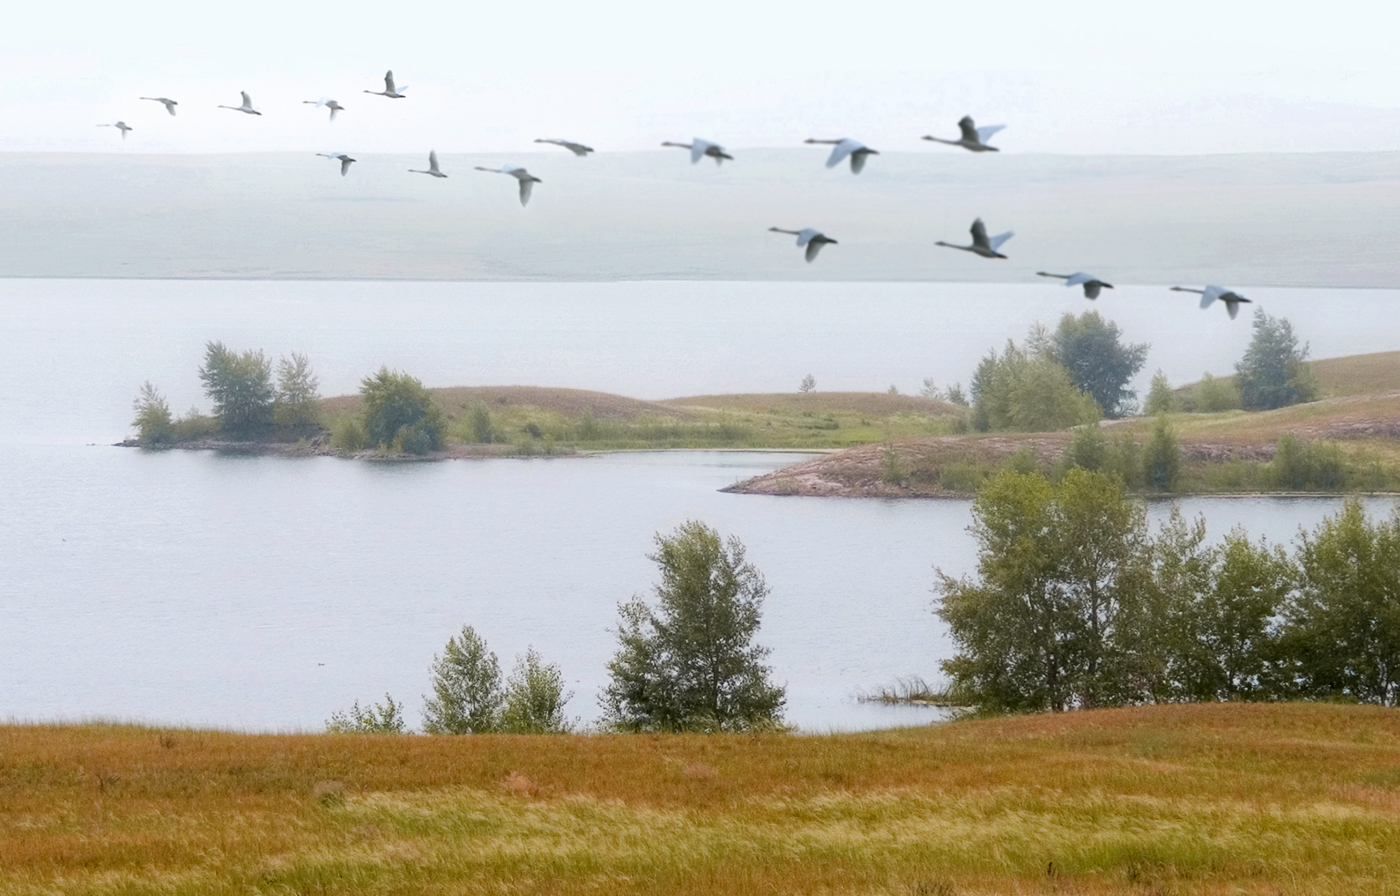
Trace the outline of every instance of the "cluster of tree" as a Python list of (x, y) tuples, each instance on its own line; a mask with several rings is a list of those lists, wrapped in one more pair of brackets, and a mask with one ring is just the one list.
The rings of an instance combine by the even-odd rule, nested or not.
[[(1158, 416), (1146, 441), (1140, 446), (1130, 433), (1124, 432), (1111, 441), (1096, 423), (1076, 428), (1061, 460), (1058, 474), (1062, 475), (1071, 469), (1114, 474), (1127, 488), (1135, 490), (1144, 488), (1166, 492), (1175, 491), (1180, 484), (1184, 470), (1184, 458), (1174, 430), (1164, 416)], [(1022, 469), (1017, 472), (1035, 472)]]
[(345, 416), (335, 422), (332, 432), (332, 444), (341, 450), (352, 451), (373, 448), (397, 454), (424, 454), (441, 448), (445, 416), (421, 381), (411, 375), (382, 366), (380, 370), (362, 380), (360, 390), (361, 404), (358, 414)]
[[(781, 730), (785, 689), (768, 681), (772, 670), (762, 662), (770, 651), (754, 643), (767, 587), (759, 571), (746, 560), (744, 545), (699, 522), (687, 522), (669, 536), (656, 535), (657, 552), (649, 556), (661, 569), (654, 607), (638, 597), (619, 606), (619, 650), (609, 665), (611, 680), (602, 698), (603, 725), (610, 730), (631, 732), (734, 731)], [(564, 706), (573, 694), (565, 693), (562, 673), (531, 648), (518, 661), (512, 674), (502, 683), (499, 661), (470, 626), (448, 641), (443, 654), (431, 666), (433, 694), (425, 700), (423, 729), (427, 734), (518, 733), (563, 733), (575, 727), (564, 715)], [(404, 733), (402, 706), (386, 694), (386, 703), (334, 714), (326, 725), (331, 732)]]
[(1235, 366), (1235, 376), (1217, 378), (1207, 373), (1185, 394), (1174, 391), (1160, 369), (1153, 378), (1144, 410), (1150, 414), (1179, 412), (1209, 413), (1230, 410), (1269, 410), (1294, 404), (1315, 401), (1321, 395), (1321, 388), (1307, 360), (1309, 349), (1308, 344), (1300, 344), (1288, 319), (1272, 317), (1260, 309), (1255, 312), (1252, 323), (1253, 335), (1245, 354)]
[(1126, 385), (1145, 363), (1147, 344), (1123, 344), (1118, 325), (1103, 320), (1095, 311), (1081, 315), (1065, 314), (1052, 333), (1037, 324), (1030, 329), (1024, 349), (1010, 340), (1001, 354), (990, 352), (979, 364), (970, 383), (974, 428), (980, 431), (1048, 431), (1093, 422), (1104, 416), (1118, 417), (1133, 411), (1136, 393)]
[(979, 545), (977, 576), (957, 580), (939, 572), (936, 612), (949, 626), (959, 653), (942, 665), (960, 699), (984, 712), (1051, 711), (1142, 703), (1227, 700), (1339, 699), (1395, 705), (1400, 698), (1400, 513), (1384, 524), (1369, 522), (1357, 500), (1301, 538), (1293, 556), (1235, 529), (1217, 546), (1206, 545), (1204, 521), (1189, 524), (1176, 513), (1154, 536), (1147, 528), (1143, 507), (1127, 499), (1120, 478), (1074, 468), (1055, 485), (1041, 476), (1006, 472), (988, 481), (975, 500), (973, 532)]
[[(206, 395), (212, 403), (214, 429), (230, 438), (252, 438), (265, 435), (278, 426), (299, 433), (316, 427), (320, 424), (319, 383), (305, 354), (293, 353), (278, 360), (275, 383), (272, 365), (261, 350), (232, 351), (220, 341), (206, 343), (205, 358), (198, 372)], [(145, 446), (177, 442), (182, 434), (198, 429), (197, 412), (179, 420), (173, 419), (167, 400), (150, 381), (143, 384), (134, 403), (135, 417), (133, 421), (139, 442)]]

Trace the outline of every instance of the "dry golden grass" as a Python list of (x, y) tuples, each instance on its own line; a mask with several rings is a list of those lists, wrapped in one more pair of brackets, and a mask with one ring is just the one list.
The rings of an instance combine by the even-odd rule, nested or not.
[[(494, 412), (521, 407), (531, 408), (571, 417), (579, 416), (586, 411), (597, 417), (630, 420), (645, 416), (658, 416), (691, 419), (694, 415), (662, 403), (646, 401), (608, 393), (574, 389), (526, 386), (495, 386), (473, 387), (461, 386), (429, 389), (429, 391), (450, 417), (455, 417), (477, 400), (483, 402)], [(361, 402), (358, 394), (324, 399), (323, 406), (331, 413), (357, 410)]]
[(515, 737), (261, 736), (94, 725), (0, 727), (0, 892), (8, 894), (484, 893), (1255, 894), (1400, 894), (1400, 713), (1385, 709), (1320, 705), (1217, 705), (1146, 708), (947, 724), (926, 729), (841, 736), (613, 736)]
[(849, 392), (769, 393), (707, 395), (668, 399), (659, 403), (669, 407), (735, 411), (761, 411), (773, 413), (810, 412), (840, 412), (861, 414), (873, 417), (886, 417), (898, 414), (947, 415), (961, 412), (959, 407), (940, 399), (901, 394)]
[(1400, 350), (1311, 361), (1311, 367), (1321, 386), (1325, 395), (1334, 397), (1393, 391), (1400, 390)]

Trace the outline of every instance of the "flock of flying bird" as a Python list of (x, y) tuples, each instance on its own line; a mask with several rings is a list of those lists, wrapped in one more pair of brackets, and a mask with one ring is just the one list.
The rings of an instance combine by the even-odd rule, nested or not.
[[(852, 174), (861, 174), (870, 156), (880, 154), (875, 150), (851, 138), (807, 139), (804, 143), (833, 145), (825, 166), (832, 169), (848, 159)], [(923, 140), (957, 146), (975, 153), (1000, 151), (987, 141), (1005, 125), (977, 126), (972, 116), (964, 116), (958, 123), (960, 135), (957, 140), (924, 135)], [(997, 250), (1015, 234), (1011, 230), (990, 237), (981, 218), (976, 218), (970, 228), (972, 240), (968, 246), (938, 241), (935, 245), (969, 252), (985, 258), (1004, 259), (1008, 257)], [(1174, 286), (1171, 291), (1201, 294), (1200, 306), (1203, 310), (1218, 300), (1225, 306), (1231, 319), (1236, 318), (1240, 304), (1252, 302), (1233, 290), (1207, 284), (1203, 289)], [(662, 146), (689, 150), (692, 164), (709, 157), (718, 165), (735, 158), (719, 144), (696, 137), (689, 143), (665, 141)], [(814, 261), (823, 246), (838, 242), (812, 227), (794, 230), (772, 227), (769, 231), (797, 236), (796, 245), (805, 249), (806, 262)], [(519, 199), (522, 207), (529, 204), (534, 184), (543, 182), (523, 167), (507, 164), (497, 168), (475, 166), (475, 170), (512, 176), (518, 181)], [(1064, 280), (1067, 287), (1081, 286), (1086, 299), (1097, 299), (1103, 289), (1112, 289), (1114, 285), (1087, 273), (1056, 274), (1042, 271), (1037, 275)], [(384, 90), (362, 92), (394, 99), (406, 99), (407, 86), (398, 87), (391, 69), (384, 76)], [(595, 152), (593, 148), (578, 142), (555, 138), (540, 138), (533, 142), (561, 146), (580, 158)], [(334, 99), (324, 97), (302, 102), (329, 110), (329, 120), (333, 122), (344, 107)], [(224, 109), (261, 117), (261, 112), (254, 108), (249, 93), (242, 91), (240, 106), (218, 105)], [(418, 173), (445, 179), (434, 150), (429, 152), (428, 169), (409, 169), (409, 173)], [(316, 154), (339, 162), (341, 175), (345, 176), (357, 160), (342, 152)], [(161, 103), (172, 117), (179, 102), (166, 97), (140, 97), (139, 99)], [(133, 128), (119, 120), (99, 127), (116, 127), (124, 138)]]

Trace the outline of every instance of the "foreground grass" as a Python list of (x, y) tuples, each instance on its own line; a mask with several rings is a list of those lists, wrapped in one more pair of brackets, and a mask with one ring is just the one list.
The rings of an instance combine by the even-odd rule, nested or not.
[(997, 893), (1304, 894), (1400, 893), (1400, 712), (1319, 704), (1162, 707), (948, 724), (919, 730), (822, 737), (660, 736), (478, 737), (262, 736), (104, 726), (0, 727), (0, 893), (797, 893), (986, 894)]

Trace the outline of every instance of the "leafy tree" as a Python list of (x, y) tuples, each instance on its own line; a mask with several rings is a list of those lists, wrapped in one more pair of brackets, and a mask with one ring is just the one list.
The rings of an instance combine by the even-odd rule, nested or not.
[(1045, 353), (1028, 354), (1009, 341), (1001, 356), (992, 351), (979, 363), (971, 382), (974, 427), (980, 431), (1050, 431), (1096, 421), (1102, 416), (1095, 399), (1076, 388), (1065, 368)]
[(500, 667), (496, 656), (470, 626), (465, 626), (459, 635), (449, 639), (441, 657), (435, 656), (431, 668), (434, 695), (426, 699), (424, 713), (424, 732), (430, 734), (456, 734), (485, 733), (498, 730), (503, 702)]
[(563, 712), (564, 705), (573, 697), (572, 692), (565, 693), (563, 675), (557, 665), (546, 663), (534, 648), (529, 648), (519, 660), (505, 684), (504, 705), (500, 720), (500, 730), (509, 733), (535, 734), (568, 732), (573, 727)]
[(1274, 318), (1259, 308), (1254, 314), (1253, 325), (1254, 334), (1242, 360), (1235, 366), (1243, 407), (1248, 410), (1267, 410), (1317, 399), (1319, 392), (1318, 385), (1306, 361), (1309, 347), (1305, 344), (1300, 348), (1290, 322), (1285, 318)]
[(1172, 413), (1180, 410), (1180, 402), (1164, 373), (1159, 369), (1152, 378), (1148, 394), (1143, 407), (1144, 413), (1151, 416)]
[(1153, 427), (1142, 453), (1142, 462), (1144, 477), (1148, 486), (1163, 491), (1172, 491), (1179, 485), (1183, 464), (1181, 450), (1173, 429), (1164, 415), (1159, 415), (1154, 422)]
[(233, 352), (221, 342), (211, 341), (206, 344), (205, 361), (198, 372), (206, 394), (211, 399), (220, 430), (231, 433), (247, 435), (272, 424), (274, 392), (271, 382), (271, 365), (261, 351), (248, 350), (241, 353)]
[(923, 379), (919, 395), (925, 398), (938, 399), (943, 397), (943, 393), (938, 388), (933, 378), (927, 377)]
[(654, 608), (639, 598), (620, 605), (619, 650), (609, 665), (611, 680), (601, 700), (605, 719), (616, 729), (639, 731), (741, 731), (779, 727), (786, 689), (769, 683), (770, 669), (763, 662), (770, 650), (753, 643), (768, 588), (758, 570), (746, 560), (744, 545), (735, 537), (724, 542), (717, 531), (694, 520), (679, 527), (671, 536), (656, 535), (657, 552), (649, 556), (660, 568), (661, 582), (655, 588), (657, 603)]
[(136, 399), (132, 402), (135, 415), (131, 425), (137, 428), (137, 439), (143, 445), (156, 445), (171, 442), (174, 437), (171, 412), (167, 400), (151, 382), (144, 381)]
[(1295, 491), (1307, 489), (1311, 478), (1307, 448), (1291, 432), (1282, 434), (1277, 443), (1275, 453), (1269, 465), (1270, 478), (1276, 487)]
[(1109, 460), (1109, 442), (1096, 422), (1095, 424), (1076, 427), (1063, 457), (1063, 463), (1066, 468), (1076, 467), (1091, 471), (1099, 471), (1105, 468)]
[(382, 367), (378, 372), (362, 380), (360, 392), (366, 431), (371, 444), (378, 447), (399, 449), (408, 453), (421, 454), (438, 449), (441, 444), (442, 413), (420, 381), (409, 375)]
[(812, 374), (809, 373), (803, 377), (799, 386), (800, 393), (809, 393), (814, 391), (816, 386), (816, 382)]
[[(1190, 582), (1172, 591), (1173, 627), (1178, 640), (1173, 676), (1179, 698), (1196, 701), (1267, 699), (1283, 695), (1285, 685), (1280, 678), (1277, 616), (1288, 601), (1295, 578), (1293, 565), (1280, 547), (1271, 549), (1265, 543), (1253, 544), (1242, 530), (1236, 528), (1217, 549), (1199, 552), (1189, 560), (1196, 566), (1182, 577)], [(1202, 521), (1197, 539), (1205, 533)]]
[(1387, 523), (1369, 523), (1358, 499), (1349, 499), (1339, 515), (1325, 519), (1312, 533), (1303, 533), (1297, 557), (1299, 569), (1298, 595), (1286, 608), (1283, 645), (1295, 663), (1294, 671), (1303, 692), (1310, 696), (1344, 698), (1390, 706), (1400, 704), (1400, 512)]
[(326, 724), (327, 733), (392, 734), (402, 734), (407, 732), (402, 712), (402, 704), (396, 702), (388, 693), (383, 704), (374, 704), (364, 708), (356, 701), (348, 712), (334, 712)]
[(314, 426), (320, 422), (320, 396), (318, 392), (319, 381), (312, 370), (306, 355), (294, 352), (289, 357), (285, 356), (279, 359), (277, 375), (278, 379), (273, 409), (274, 419), (280, 425), (296, 427)]
[(1067, 370), (1075, 386), (1095, 399), (1106, 417), (1117, 418), (1128, 412), (1137, 393), (1126, 386), (1145, 363), (1149, 344), (1123, 344), (1121, 331), (1116, 323), (1104, 321), (1095, 310), (1077, 316), (1067, 313), (1062, 317), (1056, 330), (1049, 337), (1049, 354)]
[(942, 664), (956, 691), (985, 711), (1062, 710), (1127, 702), (1141, 696), (1125, 620), (1133, 617), (1144, 588), (1145, 518), (1141, 507), (1125, 499), (1121, 482), (1110, 476), (1073, 468), (1056, 487), (1041, 476), (1004, 472), (986, 482), (974, 503), (972, 531), (979, 545), (977, 579), (954, 579), (939, 571), (937, 614), (948, 624), (959, 654)]
[(945, 390), (944, 397), (948, 402), (965, 407), (969, 407), (969, 401), (960, 383), (954, 383)]

